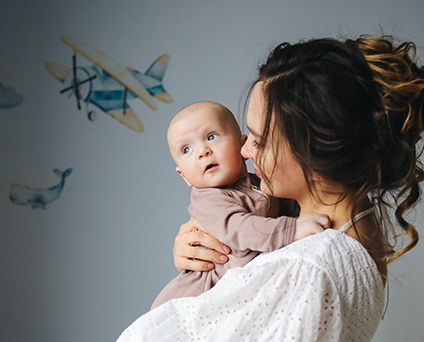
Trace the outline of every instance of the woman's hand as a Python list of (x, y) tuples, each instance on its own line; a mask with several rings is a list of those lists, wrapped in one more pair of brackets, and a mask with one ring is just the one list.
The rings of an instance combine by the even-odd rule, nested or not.
[(200, 226), (196, 219), (192, 218), (186, 223), (181, 226), (178, 235), (176, 236), (173, 251), (174, 259), (174, 263), (179, 273), (183, 270), (202, 271), (208, 271), (214, 268), (214, 263), (222, 264), (227, 262), (229, 258), (225, 255), (231, 252), (230, 248), (222, 243)]

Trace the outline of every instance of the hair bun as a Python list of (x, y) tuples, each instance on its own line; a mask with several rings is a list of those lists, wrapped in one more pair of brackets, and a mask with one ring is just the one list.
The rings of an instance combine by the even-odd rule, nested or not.
[[(424, 84), (424, 69), (416, 66), (416, 47), (414, 43), (410, 42), (405, 42), (396, 47), (393, 43), (393, 38), (389, 36), (377, 38), (370, 38), (362, 37), (353, 42), (356, 46), (363, 54), (373, 74), (373, 78), (378, 85), (378, 89), (382, 100), (382, 109), (381, 113), (377, 113), (376, 121), (385, 120), (391, 135), (401, 137), (408, 140), (410, 144), (415, 144), (419, 139), (420, 134), (423, 130)], [(379, 114), (385, 118), (378, 118)]]

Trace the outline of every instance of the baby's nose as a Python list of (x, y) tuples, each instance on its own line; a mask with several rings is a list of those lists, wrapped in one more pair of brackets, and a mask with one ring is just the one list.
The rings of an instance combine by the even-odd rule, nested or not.
[(200, 159), (204, 157), (210, 156), (212, 154), (212, 150), (210, 148), (206, 147), (199, 151), (199, 157)]

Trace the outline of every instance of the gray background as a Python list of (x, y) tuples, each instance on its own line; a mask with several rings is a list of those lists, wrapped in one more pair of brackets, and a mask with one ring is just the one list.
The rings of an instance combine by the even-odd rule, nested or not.
[[(239, 115), (239, 101), (247, 82), (253, 79), (256, 65), (276, 43), (323, 36), (338, 37), (342, 35), (353, 37), (363, 33), (392, 33), (401, 38), (414, 40), (420, 46), (419, 53), (423, 57), (424, 35), (424, 2), (410, 0), (228, 1), (130, 1), (101, 0), (38, 1), (4, 0), (0, 3), (0, 83), (13, 87), (24, 96), (24, 102), (18, 107), (0, 111), (0, 341), (113, 341), (129, 324), (146, 311), (161, 288), (177, 274), (172, 261), (172, 245), (180, 224), (188, 219), (189, 189), (176, 173), (166, 145), (165, 136), (167, 125), (174, 113), (191, 102), (207, 99), (221, 102)], [(72, 51), (58, 40), (63, 35), (79, 39), (103, 51), (121, 64), (144, 71), (157, 56), (168, 52), (172, 57), (163, 83), (175, 101), (172, 105), (158, 102), (158, 110), (154, 112), (138, 99), (129, 102), (145, 126), (145, 133), (136, 133), (101, 112), (94, 123), (88, 121), (84, 110), (78, 112), (75, 99), (59, 95), (61, 85), (47, 73), (43, 65), (48, 60), (70, 65)], [(391, 272), (389, 308), (373, 341), (421, 341), (424, 324), (423, 266), (424, 248), (421, 240), (415, 249), (393, 265)], [(10, 185), (15, 182), (36, 187), (48, 187), (59, 182), (52, 169), (74, 169), (60, 198), (44, 211), (12, 204), (8, 198)], [(411, 217), (416, 218), (418, 230), (423, 233), (421, 203)], [(81, 66), (91, 65), (82, 56), (77, 60)]]

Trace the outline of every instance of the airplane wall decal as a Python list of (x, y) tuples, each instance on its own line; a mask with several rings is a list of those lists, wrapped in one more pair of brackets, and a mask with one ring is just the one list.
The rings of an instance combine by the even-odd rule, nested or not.
[[(90, 103), (136, 132), (142, 132), (145, 128), (134, 111), (126, 102), (130, 99), (139, 98), (155, 111), (157, 107), (154, 98), (166, 103), (172, 103), (173, 99), (164, 88), (162, 83), (170, 58), (168, 53), (158, 57), (144, 73), (130, 67), (125, 68), (103, 52), (75, 39), (67, 37), (59, 37), (62, 42), (75, 51), (72, 60), (72, 67), (49, 61), (45, 63), (45, 67), (51, 75), (66, 86), (59, 92), (62, 94), (75, 95), (78, 109), (81, 110), (81, 100), (86, 103), (88, 120), (95, 120), (95, 111), (87, 109)], [(77, 66), (76, 57), (78, 53), (94, 64), (88, 67)]]

